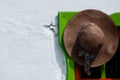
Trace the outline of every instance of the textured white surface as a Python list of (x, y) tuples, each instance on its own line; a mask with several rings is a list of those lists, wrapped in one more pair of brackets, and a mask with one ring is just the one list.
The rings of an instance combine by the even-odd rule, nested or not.
[(79, 1), (71, 0), (21, 0), (0, 0), (0, 80), (65, 80), (65, 76), (66, 72), (65, 62), (63, 54), (58, 44), (58, 42), (57, 37), (54, 36), (52, 32), (42, 26), (45, 24), (50, 24), (51, 21), (53, 21), (55, 25), (55, 17), (57, 16), (58, 11), (80, 11), (80, 10), (92, 8), (101, 10), (107, 13), (111, 13), (120, 11), (120, 1), (110, 0), (99, 0), (101, 1), (95, 0), (77, 0)]

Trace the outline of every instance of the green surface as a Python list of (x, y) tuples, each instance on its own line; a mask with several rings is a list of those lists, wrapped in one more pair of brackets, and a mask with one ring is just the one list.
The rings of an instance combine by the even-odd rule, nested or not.
[(106, 65), (105, 64), (101, 66), (101, 78), (106, 78), (106, 71), (105, 67)]
[(66, 60), (66, 65), (67, 69), (66, 80), (75, 80), (74, 71), (74, 63), (72, 59), (68, 56), (65, 50), (63, 43), (63, 38), (62, 40), (63, 36), (62, 38), (64, 30), (64, 29), (67, 23), (74, 14), (75, 16), (75, 12), (59, 12), (58, 15), (58, 21), (59, 25), (57, 26), (59, 26), (58, 30), (59, 34), (59, 43), (64, 53)]
[(117, 26), (119, 26), (120, 28), (120, 12), (117, 12), (110, 15), (110, 16), (116, 25)]
[[(64, 53), (66, 60), (66, 67), (67, 69), (66, 80), (75, 80), (74, 69), (74, 62), (67, 54), (64, 47), (63, 41), (62, 37), (63, 39), (63, 35), (64, 29), (69, 20), (76, 14), (78, 13), (76, 12), (59, 12), (58, 15), (58, 21), (59, 25), (57, 26), (59, 26), (58, 30), (59, 34), (59, 43)], [(114, 22), (115, 22), (116, 26), (120, 26), (120, 13), (113, 13), (115, 14), (111, 14), (110, 16)], [(105, 64), (101, 66), (101, 78), (106, 78), (106, 73)]]

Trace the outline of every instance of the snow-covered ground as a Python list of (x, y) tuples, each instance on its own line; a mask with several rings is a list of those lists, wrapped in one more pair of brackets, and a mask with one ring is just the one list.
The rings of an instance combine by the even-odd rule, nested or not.
[(110, 14), (114, 12), (120, 12), (120, 1), (114, 0), (76, 0), (26, 0), (0, 0), (0, 80), (65, 80), (66, 70), (66, 68), (64, 56), (62, 51), (58, 44), (58, 41), (56, 36), (48, 29), (43, 26), (44, 25), (50, 24), (51, 20), (55, 25), (56, 23), (55, 18), (57, 17), (58, 11), (78, 11), (86, 9), (98, 9)]

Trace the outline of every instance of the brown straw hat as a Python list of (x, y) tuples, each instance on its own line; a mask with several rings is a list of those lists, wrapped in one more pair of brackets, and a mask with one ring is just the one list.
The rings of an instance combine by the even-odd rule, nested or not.
[(85, 53), (86, 53), (90, 54), (85, 56), (89, 56), (90, 55), (91, 60), (90, 67), (96, 67), (101, 65), (105, 63), (111, 59), (114, 55), (116, 51), (118, 44), (118, 37), (117, 28), (114, 23), (107, 14), (104, 13), (98, 10), (88, 9), (90, 10), (85, 10), (80, 12), (73, 17), (71, 19), (66, 26), (65, 31), (64, 29), (63, 39), (65, 48), (69, 56), (77, 63), (81, 65), (85, 65), (83, 60), (89, 59), (84, 57)]

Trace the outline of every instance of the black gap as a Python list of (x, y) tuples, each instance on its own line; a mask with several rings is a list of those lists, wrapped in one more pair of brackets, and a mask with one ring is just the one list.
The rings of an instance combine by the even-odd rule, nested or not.
[[(106, 74), (107, 78), (120, 78), (120, 41), (118, 47), (118, 48), (113, 58), (107, 63), (106, 64)], [(120, 32), (120, 27), (119, 30)], [(119, 34), (120, 34), (120, 33), (119, 32)]]
[(89, 76), (86, 74), (83, 67), (82, 66), (80, 72), (81, 74), (81, 78), (100, 78), (102, 76), (100, 74), (101, 68), (100, 66), (98, 67), (91, 68), (91, 75)]

